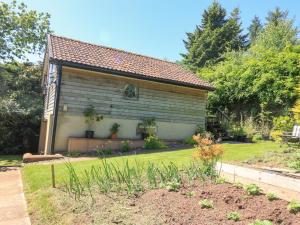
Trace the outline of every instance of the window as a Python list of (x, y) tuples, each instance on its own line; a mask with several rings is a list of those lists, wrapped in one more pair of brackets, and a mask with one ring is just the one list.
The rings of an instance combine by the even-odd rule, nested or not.
[(124, 91), (123, 93), (125, 98), (132, 99), (137, 99), (138, 97), (138, 89), (135, 85), (129, 84), (125, 86)]

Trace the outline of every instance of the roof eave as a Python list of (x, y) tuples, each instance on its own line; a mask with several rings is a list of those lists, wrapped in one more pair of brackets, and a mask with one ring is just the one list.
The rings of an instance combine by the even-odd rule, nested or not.
[(72, 68), (83, 69), (97, 72), (112, 73), (116, 75), (138, 79), (143, 80), (155, 81), (157, 82), (176, 85), (198, 89), (210, 91), (214, 91), (215, 89), (213, 86), (195, 85), (181, 82), (177, 81), (151, 77), (146, 77), (145, 75), (127, 72), (116, 70), (100, 67), (93, 66), (84, 64), (67, 61), (55, 59), (49, 56), (49, 60), (51, 63), (60, 64), (63, 66), (74, 67)]

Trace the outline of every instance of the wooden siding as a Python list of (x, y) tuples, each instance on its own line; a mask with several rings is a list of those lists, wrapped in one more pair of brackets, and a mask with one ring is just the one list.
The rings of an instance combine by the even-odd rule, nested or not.
[[(76, 72), (63, 71), (59, 106), (61, 111), (64, 104), (68, 106), (68, 113), (81, 114), (86, 107), (91, 104), (94, 105), (98, 112), (102, 114), (106, 117), (136, 119), (141, 119), (147, 117), (155, 117), (157, 121), (200, 124), (204, 125), (205, 119), (206, 97), (207, 92), (200, 90), (192, 90), (188, 88), (178, 87), (169, 89), (160, 84), (155, 84), (145, 81), (117, 79), (100, 75), (96, 76), (88, 74), (88, 72), (84, 74), (80, 74)], [(122, 93), (124, 86), (129, 83), (139, 86), (139, 94), (138, 99), (125, 99)]]

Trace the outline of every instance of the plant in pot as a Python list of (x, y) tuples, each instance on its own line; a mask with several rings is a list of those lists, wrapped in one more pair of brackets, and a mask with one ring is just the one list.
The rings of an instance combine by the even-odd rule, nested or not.
[(85, 137), (88, 138), (93, 138), (94, 136), (94, 131), (92, 129), (93, 126), (95, 121), (101, 121), (103, 118), (103, 116), (98, 114), (94, 106), (93, 105), (89, 105), (84, 111), (83, 113), (85, 117), (85, 121), (87, 125), (87, 129), (88, 128), (85, 132)]
[(117, 139), (117, 134), (119, 130), (120, 124), (116, 123), (114, 123), (111, 128), (110, 130), (111, 132), (111, 139)]
[(144, 118), (142, 122), (138, 124), (137, 129), (139, 134), (140, 132), (142, 139), (144, 139), (150, 136), (150, 135), (154, 135), (156, 130), (156, 123), (155, 118)]

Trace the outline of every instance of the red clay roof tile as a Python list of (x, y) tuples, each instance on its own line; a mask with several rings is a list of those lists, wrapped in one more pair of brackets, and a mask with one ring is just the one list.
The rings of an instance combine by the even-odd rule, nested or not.
[(62, 62), (73, 63), (98, 68), (115, 71), (118, 71), (130, 74), (137, 78), (154, 80), (165, 82), (175, 83), (179, 85), (188, 86), (212, 90), (214, 89), (212, 85), (207, 82), (200, 79), (193, 73), (187, 70), (180, 65), (175, 63), (166, 61), (121, 50), (103, 46), (91, 44), (80, 41), (54, 35), (50, 35), (48, 41), (49, 56), (51, 60), (56, 60)]

